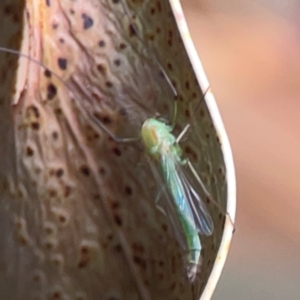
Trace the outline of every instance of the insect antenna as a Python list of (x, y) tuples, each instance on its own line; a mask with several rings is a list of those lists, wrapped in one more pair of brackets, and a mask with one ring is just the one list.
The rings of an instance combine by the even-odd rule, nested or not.
[[(21, 57), (25, 58), (37, 64), (47, 72), (51, 74), (63, 84), (68, 90), (72, 95), (73, 93), (71, 87), (57, 74), (41, 62), (36, 59), (35, 59), (30, 56), (19, 51), (3, 47), (0, 46), (0, 51), (5, 52), (3, 53), (8, 53)], [(111, 132), (109, 130), (96, 116), (90, 113), (84, 109), (79, 105), (80, 101), (76, 101), (82, 113), (85, 115), (97, 125), (111, 138), (116, 142), (123, 143), (134, 142), (140, 139), (135, 137), (133, 138), (119, 138), (117, 137)]]
[(170, 78), (166, 72), (162, 65), (158, 59), (149, 49), (140, 35), (139, 36), (138, 30), (134, 23), (130, 21), (136, 16), (130, 16), (130, 14), (124, 2), (125, 1), (121, 1), (121, 4), (125, 13), (127, 16), (130, 22), (130, 28), (134, 33), (137, 38), (141, 43), (145, 49), (151, 56), (152, 58), (156, 63), (161, 73), (170, 87), (174, 96), (174, 102), (172, 122), (171, 124), (172, 128), (174, 128), (176, 121), (177, 110), (178, 102), (178, 93), (173, 83), (172, 83)]

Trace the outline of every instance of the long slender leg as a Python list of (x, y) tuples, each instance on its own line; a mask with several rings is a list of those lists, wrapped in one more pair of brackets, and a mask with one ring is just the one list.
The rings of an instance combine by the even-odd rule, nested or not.
[(181, 142), (180, 141), (189, 129), (191, 127), (190, 123), (189, 125), (188, 123), (179, 135), (176, 140), (177, 143)]
[[(182, 139), (183, 137), (187, 132), (191, 126), (190, 122), (189, 124), (187, 124), (177, 138), (176, 141), (178, 144)], [(204, 94), (203, 95), (203, 96), (197, 105), (197, 106), (194, 111), (194, 115), (195, 113), (199, 107), (202, 101), (207, 93), (210, 89), (210, 87), (208, 87)], [(177, 106), (176, 108), (176, 113), (177, 111)], [(174, 129), (174, 126), (173, 127)]]
[(200, 185), (201, 185), (202, 189), (206, 195), (210, 197), (210, 199), (215, 206), (223, 213), (227, 216), (231, 223), (233, 227), (233, 231), (235, 231), (235, 227), (234, 223), (231, 218), (228, 212), (224, 211), (224, 209), (220, 206), (221, 205), (209, 196), (211, 196), (209, 192), (207, 190), (203, 182), (200, 177), (197, 173), (193, 166), (189, 160), (186, 160), (185, 162), (188, 166), (191, 171)]

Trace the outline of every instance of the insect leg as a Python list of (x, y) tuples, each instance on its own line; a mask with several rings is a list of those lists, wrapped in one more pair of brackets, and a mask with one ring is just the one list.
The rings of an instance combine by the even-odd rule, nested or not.
[[(202, 189), (206, 195), (206, 196), (210, 197), (210, 194), (207, 190), (203, 182), (200, 177), (197, 173), (190, 161), (187, 159), (186, 158), (185, 162), (193, 174), (200, 185), (201, 185)], [(215, 206), (225, 215), (227, 216), (229, 220), (233, 227), (233, 233), (235, 230), (235, 226), (233, 221), (231, 217), (228, 212), (224, 211), (224, 210), (220, 205), (219, 203), (214, 200), (215, 199), (210, 198), (210, 199)]]
[(179, 143), (183, 136), (184, 136), (191, 126), (190, 124), (191, 123), (187, 124), (179, 135), (176, 139), (176, 143)]
[[(187, 124), (177, 138), (176, 141), (178, 144), (181, 141), (184, 136), (188, 131), (191, 126), (190, 122), (189, 124)], [(201, 99), (197, 105), (194, 111), (194, 115), (195, 113), (199, 107), (201, 103), (205, 97), (205, 96), (210, 89), (210, 87), (208, 87), (208, 88), (203, 95)], [(191, 119), (193, 117), (192, 115)]]

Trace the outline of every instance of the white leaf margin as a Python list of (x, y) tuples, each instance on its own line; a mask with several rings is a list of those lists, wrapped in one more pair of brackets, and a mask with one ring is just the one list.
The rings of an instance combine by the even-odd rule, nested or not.
[[(210, 90), (206, 94), (205, 101), (211, 115), (213, 122), (221, 143), (221, 148), (223, 153), (226, 170), (227, 188), (227, 207), (226, 209), (233, 222), (235, 221), (236, 205), (236, 182), (234, 164), (230, 144), (214, 97)], [(204, 71), (203, 67), (191, 38), (183, 12), (181, 4), (179, 0), (169, 0), (181, 36), (186, 50), (193, 67), (197, 79), (203, 91), (205, 91), (209, 88), (209, 83)], [(199, 300), (210, 300), (218, 282), (228, 254), (233, 234), (233, 227), (228, 217), (226, 218), (223, 235), (221, 242), (213, 268), (209, 277), (207, 283)]]

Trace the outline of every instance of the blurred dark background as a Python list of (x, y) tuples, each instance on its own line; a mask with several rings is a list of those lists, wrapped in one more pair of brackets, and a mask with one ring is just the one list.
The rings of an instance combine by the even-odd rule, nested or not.
[(231, 144), (235, 162), (237, 182), (237, 208), (236, 231), (228, 259), (212, 300), (252, 299), (293, 300), (300, 300), (300, 2), (292, 0), (226, 1), (182, 0), (184, 11), (193, 39), (219, 107)]

